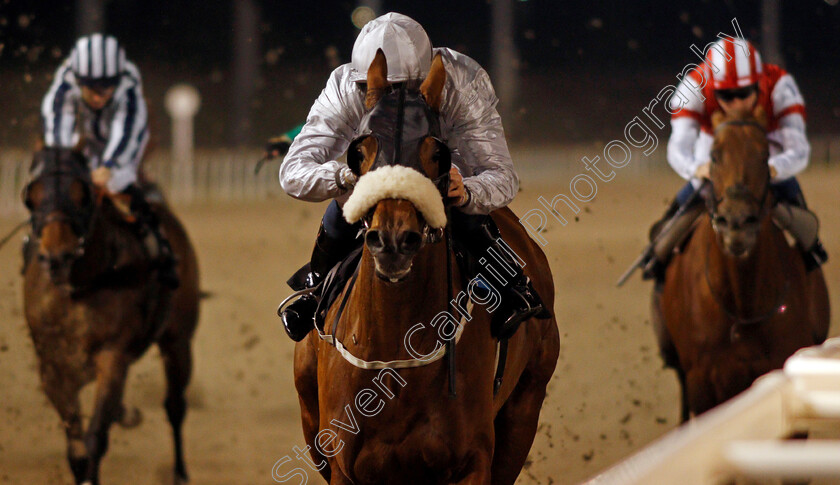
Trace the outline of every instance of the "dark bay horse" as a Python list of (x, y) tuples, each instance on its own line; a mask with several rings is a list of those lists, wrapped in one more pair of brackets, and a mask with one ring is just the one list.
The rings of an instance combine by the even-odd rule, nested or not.
[[(373, 203), (367, 217), (365, 243), (356, 279), (332, 305), (326, 318), (327, 328), (336, 320), (335, 344), (320, 338), (317, 329), (295, 347), (295, 382), (301, 405), (303, 427), (312, 458), (330, 484), (513, 484), (522, 469), (536, 433), (541, 406), (559, 355), (559, 333), (554, 318), (527, 320), (510, 340), (504, 382), (494, 395), (494, 378), (497, 343), (490, 331), (491, 304), (461, 282), (456, 265), (448, 266), (448, 247), (444, 242), (425, 237), (432, 222), (418, 205), (396, 194)], [(554, 288), (548, 261), (538, 245), (528, 237), (514, 213), (505, 207), (492, 213), (506, 243), (527, 263), (524, 269), (548, 308), (553, 308)], [(358, 157), (361, 176), (354, 197), (366, 178), (389, 166), (369, 171), (381, 142), (394, 144), (393, 131), (379, 126), (372, 134), (351, 145), (349, 157)], [(420, 186), (449, 173), (449, 162), (441, 142), (426, 135), (416, 154), (425, 176)], [(369, 69), (366, 100), (368, 110), (395, 93), (388, 94), (387, 65), (380, 50)], [(419, 90), (431, 110), (438, 112), (446, 73), (439, 55)], [(458, 365), (455, 380), (456, 396), (450, 396), (446, 357), (439, 360), (443, 337), (449, 338), (460, 329), (460, 340), (455, 347)], [(452, 283), (457, 302), (450, 303), (447, 285)], [(423, 116), (406, 108), (406, 126), (414, 116)], [(470, 312), (466, 300), (476, 303)]]
[(820, 268), (807, 272), (799, 250), (788, 243), (784, 234), (772, 221), (773, 196), (769, 186), (768, 144), (760, 114), (749, 113), (715, 117), (715, 131), (710, 175), (711, 193), (708, 199), (708, 212), (699, 219), (693, 234), (667, 270), (659, 309), (654, 304), (654, 318), (662, 317), (679, 360), (678, 372), (682, 390), (682, 415), (684, 422), (692, 414), (700, 414), (746, 389), (759, 376), (782, 366), (785, 360), (799, 348), (822, 343), (826, 338), (830, 321), (827, 288)]
[[(193, 249), (182, 226), (164, 205), (154, 207), (178, 259), (179, 288), (174, 291), (160, 284), (148, 254), (112, 198), (94, 189), (83, 155), (68, 149), (48, 148), (35, 153), (33, 179), (24, 191), (24, 201), (32, 214), (33, 257), (24, 272), (24, 311), (39, 362), (40, 377), (47, 396), (57, 411), (65, 427), (68, 458), (76, 483), (99, 484), (99, 463), (107, 449), (109, 428), (112, 423), (138, 424), (139, 414), (127, 412), (123, 404), (123, 393), (129, 366), (156, 342), (163, 358), (167, 382), (165, 406), (173, 432), (175, 451), (175, 482), (187, 481), (187, 474), (182, 452), (181, 429), (186, 410), (185, 392), (191, 373), (191, 339), (197, 324), (198, 306), (198, 267)], [(95, 403), (86, 430), (83, 425), (78, 395), (81, 388), (92, 380), (96, 382)]]

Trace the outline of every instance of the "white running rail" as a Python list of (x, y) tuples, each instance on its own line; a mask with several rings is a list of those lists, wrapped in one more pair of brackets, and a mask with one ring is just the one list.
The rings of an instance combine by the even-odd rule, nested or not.
[[(840, 483), (840, 336), (826, 341), (823, 345), (803, 349), (789, 358), (783, 369), (772, 372), (760, 378), (744, 393), (666, 435), (639, 452), (587, 482), (591, 484), (678, 484), (683, 485), (720, 483), (737, 478), (760, 479), (790, 479), (829, 478)], [(803, 430), (834, 438), (786, 441), (781, 438)]]

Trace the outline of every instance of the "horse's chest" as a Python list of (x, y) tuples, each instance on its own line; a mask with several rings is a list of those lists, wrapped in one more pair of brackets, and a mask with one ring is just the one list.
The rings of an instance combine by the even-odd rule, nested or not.
[[(338, 400), (328, 406), (331, 411), (322, 417), (321, 423), (322, 443), (326, 455), (335, 454), (334, 459), (339, 469), (356, 483), (369, 485), (385, 483), (425, 484), (446, 482), (465, 461), (469, 450), (464, 445), (464, 432), (450, 414), (434, 408), (422, 410), (416, 408), (417, 400), (408, 395), (389, 397), (388, 392), (379, 390), (374, 382), (370, 387), (363, 389), (341, 407)], [(414, 409), (406, 405), (405, 399), (415, 403)], [(334, 439), (326, 443), (331, 435)]]
[(449, 483), (466, 461), (466, 453), (460, 451), (455, 444), (455, 436), (443, 437), (439, 431), (433, 427), (420, 425), (409, 431), (404, 435), (399, 437), (387, 432), (365, 438), (358, 443), (358, 451), (344, 463), (356, 483), (371, 485), (385, 483), (420, 484)]

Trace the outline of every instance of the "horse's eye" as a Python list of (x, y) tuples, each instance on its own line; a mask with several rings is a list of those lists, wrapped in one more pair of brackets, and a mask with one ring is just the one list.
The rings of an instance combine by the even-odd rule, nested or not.
[(720, 227), (726, 227), (727, 225), (727, 221), (725, 217), (721, 216), (717, 216), (714, 220), (714, 224)]
[(756, 225), (760, 222), (757, 216), (752, 215), (745, 218), (744, 225)]

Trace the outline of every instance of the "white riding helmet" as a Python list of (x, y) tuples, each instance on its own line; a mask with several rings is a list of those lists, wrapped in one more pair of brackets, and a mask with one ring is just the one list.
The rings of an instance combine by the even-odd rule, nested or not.
[(411, 79), (420, 80), (425, 79), (430, 69), (432, 57), (432, 49), (430, 41), (425, 31), (419, 23), (407, 16), (392, 12), (381, 16), (369, 22), (363, 27), (354, 44), (352, 55), (350, 80), (356, 82), (366, 82), (367, 71), (375, 56), (378, 49), (382, 49), (386, 57), (388, 73), (387, 78), (388, 82), (401, 82)]

